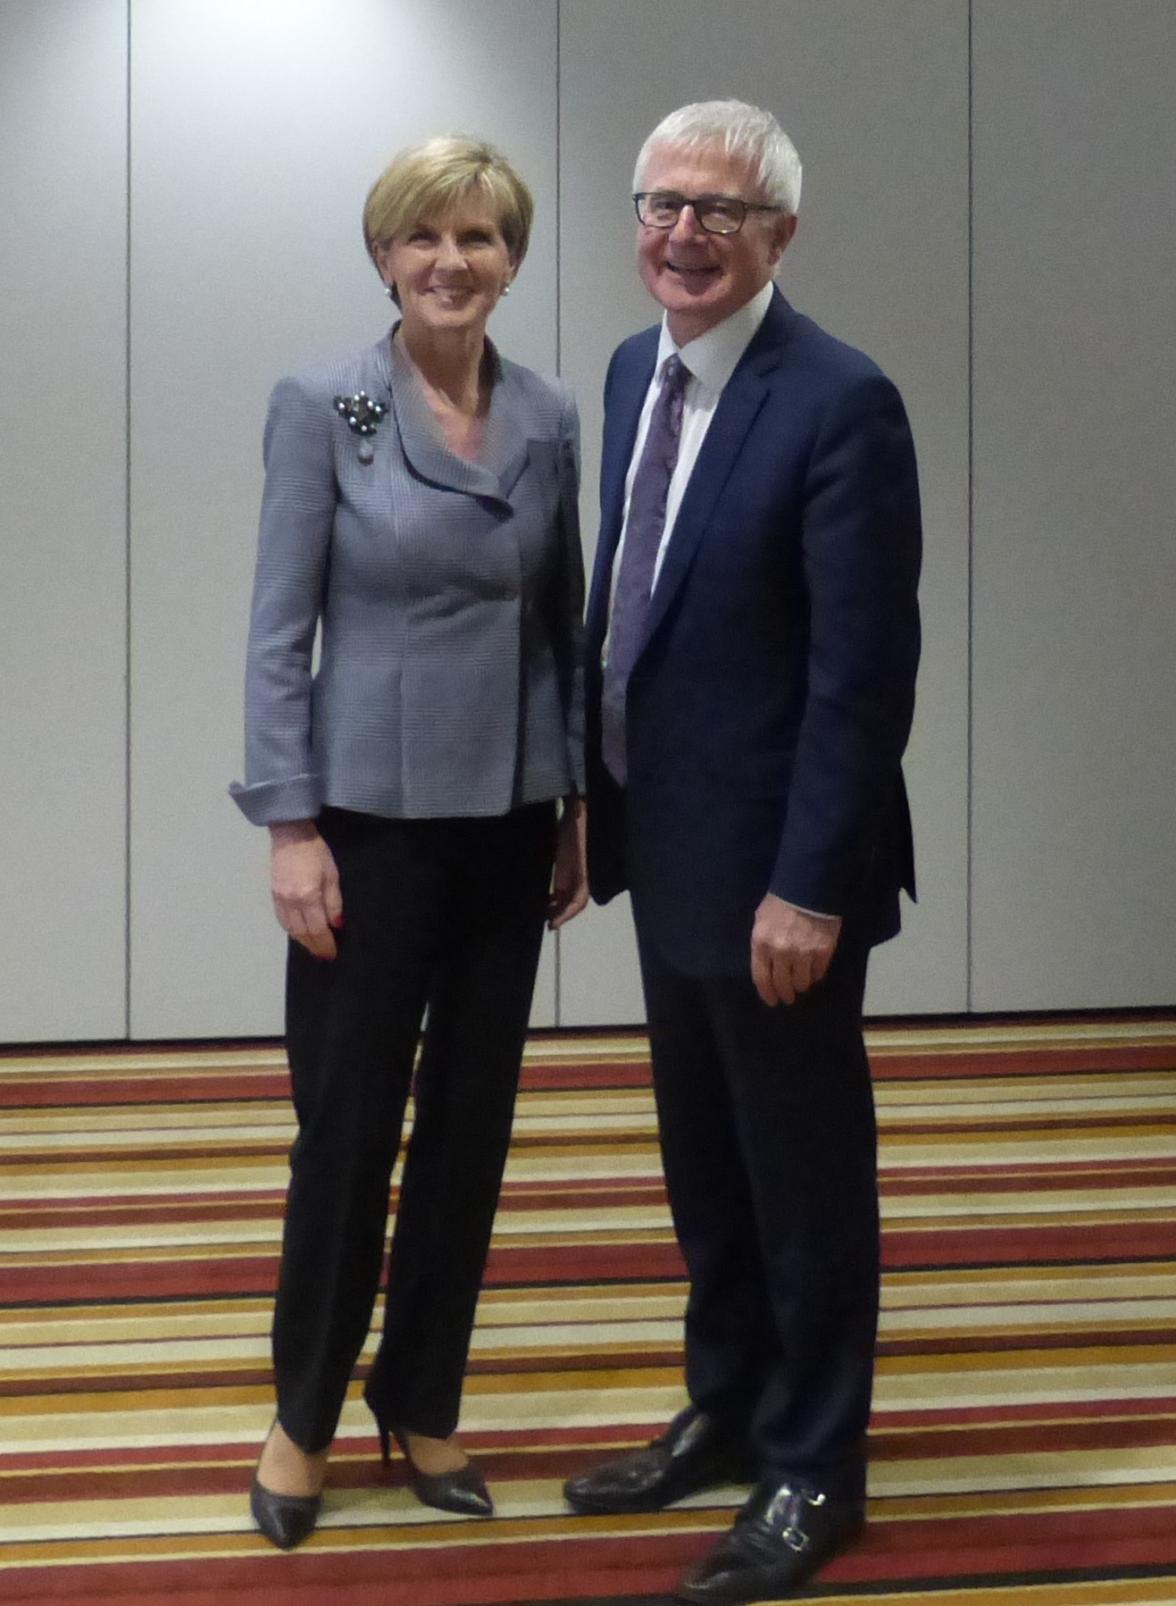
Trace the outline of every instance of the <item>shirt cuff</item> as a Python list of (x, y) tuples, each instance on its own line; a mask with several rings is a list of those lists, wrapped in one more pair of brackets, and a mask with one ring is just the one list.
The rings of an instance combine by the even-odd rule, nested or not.
[(791, 908), (801, 913), (816, 919), (826, 921), (834, 921), (841, 920), (840, 916), (810, 909), (792, 903), (788, 900), (781, 900)]

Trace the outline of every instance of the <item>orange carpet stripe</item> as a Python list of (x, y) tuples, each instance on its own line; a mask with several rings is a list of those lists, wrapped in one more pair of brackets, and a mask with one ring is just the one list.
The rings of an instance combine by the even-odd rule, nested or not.
[[(558, 1497), (562, 1478), (595, 1456), (642, 1441), (680, 1404), (683, 1269), (668, 1225), (644, 1043), (635, 1035), (538, 1035), (529, 1045), (515, 1136), (472, 1357), (462, 1430), (498, 1494), (500, 1517), (487, 1525), (432, 1518), (377, 1461), (370, 1422), (353, 1388), (336, 1445), (324, 1523), (306, 1549), (281, 1557), (251, 1532), (243, 1495), (272, 1408), (266, 1347), (291, 1122), (282, 1053), (275, 1044), (0, 1052), (0, 1588), (3, 1600), (216, 1606), (242, 1592), (273, 1606), (491, 1606), (655, 1606), (728, 1521), (739, 1490), (645, 1519), (574, 1519)], [(1176, 1020), (1153, 1018), (886, 1026), (868, 1032), (878, 1091), (885, 1283), (872, 1454), (871, 1526), (863, 1544), (827, 1569), (820, 1590), (827, 1603), (929, 1606), (1176, 1606)]]

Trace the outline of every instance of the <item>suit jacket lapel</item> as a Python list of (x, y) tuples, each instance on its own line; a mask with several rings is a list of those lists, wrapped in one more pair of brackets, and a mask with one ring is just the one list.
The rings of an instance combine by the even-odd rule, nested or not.
[(527, 444), (515, 420), (496, 352), (490, 355), (496, 369), (485, 436), (483, 459), (475, 462), (459, 457), (445, 446), (407, 356), (394, 339), (391, 344), (388, 375), (397, 429), (405, 459), (421, 478), (438, 486), (471, 495), (507, 502), (512, 488), (527, 461)]
[(716, 503), (736, 463), (743, 444), (767, 395), (771, 376), (778, 366), (794, 313), (777, 290), (762, 323), (724, 389), (688, 483), (653, 593), (644, 634), (646, 643), (658, 627), (688, 571), (692, 558)]
[(528, 439), (520, 421), (525, 415), (523, 400), (513, 373), (503, 365), (492, 343), (488, 342), (493, 369), (492, 388), (480, 463), (497, 482), (497, 494), (506, 501), (528, 463), (530, 454)]
[(605, 633), (613, 564), (621, 530), (624, 505), (624, 489), (643, 403), (654, 369), (659, 331), (655, 328), (644, 335), (639, 349), (628, 363), (628, 372), (616, 375), (605, 417), (601, 467), (601, 523), (588, 608), (588, 633), (602, 642)]

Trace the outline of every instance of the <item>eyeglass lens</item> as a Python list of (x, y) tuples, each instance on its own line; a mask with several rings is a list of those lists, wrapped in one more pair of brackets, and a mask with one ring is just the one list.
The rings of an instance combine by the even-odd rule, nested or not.
[(643, 223), (656, 228), (669, 228), (674, 226), (684, 206), (691, 206), (700, 227), (707, 232), (722, 234), (738, 232), (746, 216), (747, 204), (735, 197), (717, 196), (705, 196), (689, 199), (674, 192), (651, 192), (638, 196), (637, 201), (638, 216)]

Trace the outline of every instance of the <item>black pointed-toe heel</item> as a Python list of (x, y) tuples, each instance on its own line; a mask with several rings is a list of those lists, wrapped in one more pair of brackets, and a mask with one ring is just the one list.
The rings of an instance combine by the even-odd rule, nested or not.
[(290, 1550), (298, 1546), (314, 1531), (321, 1507), (322, 1495), (304, 1496), (281, 1495), (264, 1487), (255, 1476), (250, 1491), (250, 1509), (255, 1522), (261, 1533), (281, 1550)]
[[(261, 1483), (255, 1471), (250, 1491), (250, 1510), (259, 1531), (279, 1549), (290, 1550), (298, 1546), (314, 1531), (322, 1505), (322, 1495), (298, 1496), (281, 1494), (269, 1489)], [(278, 1423), (275, 1417), (267, 1436), (266, 1445)]]
[(453, 1472), (431, 1475), (423, 1473), (414, 1463), (408, 1447), (407, 1436), (398, 1429), (387, 1426), (377, 1418), (377, 1428), (383, 1461), (387, 1466), (391, 1459), (390, 1439), (394, 1439), (405, 1459), (413, 1492), (422, 1504), (463, 1516), (489, 1517), (494, 1514), (493, 1502), (483, 1478), (472, 1463)]

